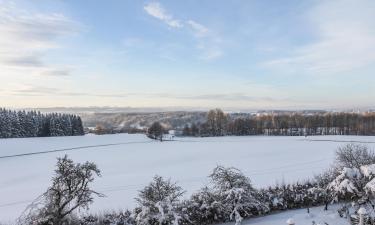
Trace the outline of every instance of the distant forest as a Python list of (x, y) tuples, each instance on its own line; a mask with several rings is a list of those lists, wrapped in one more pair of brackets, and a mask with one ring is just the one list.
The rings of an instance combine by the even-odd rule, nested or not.
[(278, 114), (244, 115), (226, 114), (221, 109), (217, 109), (208, 111), (206, 123), (196, 123), (188, 124), (183, 128), (183, 136), (213, 136), (236, 135), (238, 136), (247, 135), (304, 136), (309, 135), (375, 135), (375, 112), (359, 113), (329, 112), (309, 114), (294, 113)]
[(43, 114), (39, 112), (35, 111), (15, 111), (4, 109), (0, 109), (0, 138), (9, 138), (32, 137), (64, 136), (73, 136), (84, 135), (84, 131), (81, 119), (79, 116), (68, 114), (59, 114), (55, 113)]

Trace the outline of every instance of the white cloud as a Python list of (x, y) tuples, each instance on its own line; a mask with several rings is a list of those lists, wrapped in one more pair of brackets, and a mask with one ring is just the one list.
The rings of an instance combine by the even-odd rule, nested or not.
[(353, 0), (336, 0), (334, 1), (320, 1), (318, 5), (310, 11), (307, 15), (316, 35), (317, 40), (312, 43), (301, 46), (292, 50), (289, 56), (269, 61), (265, 63), (266, 66), (279, 69), (282, 68), (292, 72), (297, 72), (304, 71), (316, 74), (333, 74), (361, 68), (375, 62), (375, 2), (371, 0), (351, 1)]
[[(152, 2), (144, 5), (144, 10), (150, 15), (166, 23), (171, 27), (176, 28), (185, 28), (188, 32), (194, 36), (196, 43), (196, 49), (199, 50), (199, 54), (197, 57), (198, 59), (207, 60), (212, 60), (216, 59), (220, 57), (224, 54), (220, 46), (221, 40), (208, 28), (202, 24), (196, 21), (191, 19), (185, 20), (180, 20), (176, 19), (165, 10), (160, 3), (156, 2)], [(162, 57), (170, 59), (175, 59), (169, 55), (171, 54), (166, 54), (163, 51)]]
[[(0, 69), (4, 70), (25, 70), (30, 74), (41, 74), (44, 72), (48, 73), (53, 70), (60, 71), (57, 75), (62, 73), (60, 72), (66, 69), (56, 68), (45, 64), (42, 59), (48, 50), (55, 49), (60, 47), (57, 43), (58, 38), (77, 33), (80, 28), (78, 24), (61, 14), (49, 13), (51, 14), (43, 14), (20, 9), (12, 3), (1, 3), (0, 8)], [(67, 70), (62, 74), (68, 75)]]
[(193, 20), (189, 20), (185, 23), (190, 26), (192, 32), (197, 41), (197, 47), (200, 51), (200, 55), (198, 57), (199, 59), (208, 60), (208, 61), (217, 59), (224, 55), (224, 54), (221, 47), (222, 42), (220, 38), (209, 29), (205, 26)]
[(208, 35), (209, 33), (209, 29), (203, 25), (193, 20), (188, 20), (187, 23), (193, 30), (194, 34), (198, 37), (203, 37)]
[(178, 20), (174, 19), (172, 15), (168, 14), (164, 8), (162, 7), (160, 3), (156, 2), (152, 2), (150, 3), (149, 3), (144, 6), (144, 10), (150, 15), (164, 22), (169, 26), (175, 28), (179, 28), (183, 27), (182, 23)]

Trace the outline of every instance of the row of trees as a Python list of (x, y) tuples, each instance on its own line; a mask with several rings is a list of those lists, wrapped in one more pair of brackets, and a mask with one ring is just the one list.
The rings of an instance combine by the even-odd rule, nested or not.
[(93, 133), (97, 135), (112, 134), (124, 133), (133, 134), (140, 133), (144, 133), (147, 132), (143, 129), (141, 129), (134, 127), (126, 127), (118, 128), (108, 127), (104, 125), (100, 124), (97, 124), (94, 129), (88, 129), (89, 134), (90, 133)]
[[(35, 202), (31, 205), (19, 219), (19, 224), (32, 225), (52, 224), (57, 225), (114, 225), (181, 225), (212, 224), (233, 221), (239, 225), (244, 218), (248, 218), (288, 209), (307, 208), (308, 213), (311, 206), (326, 205), (325, 210), (331, 202), (341, 202), (345, 205), (339, 210), (340, 216), (348, 216), (350, 210), (354, 213), (351, 219), (356, 222), (356, 211), (361, 207), (366, 207), (369, 212), (374, 212), (375, 188), (375, 154), (363, 146), (350, 144), (338, 150), (336, 162), (334, 167), (309, 182), (275, 186), (260, 190), (253, 187), (249, 178), (237, 169), (217, 166), (209, 176), (210, 184), (194, 194), (188, 199), (182, 199), (184, 192), (182, 188), (175, 183), (156, 175), (152, 182), (140, 191), (136, 200), (138, 204), (134, 210), (101, 214), (102, 215), (78, 215), (79, 209), (87, 209), (93, 201), (95, 195), (103, 196), (91, 189), (90, 183), (94, 181), (95, 176), (100, 176), (100, 170), (92, 163), (76, 164), (66, 157), (58, 159), (56, 173), (51, 187)], [(372, 221), (371, 217), (366, 221)]]
[(247, 115), (225, 114), (221, 109), (217, 109), (208, 111), (206, 123), (196, 124), (187, 124), (183, 130), (184, 136), (200, 136), (247, 135), (274, 135), (295, 136), (318, 135), (375, 135), (375, 113), (326, 113), (304, 114), (297, 113), (262, 115)]
[(49, 114), (43, 114), (39, 112), (33, 111), (15, 111), (4, 109), (0, 109), (0, 138), (9, 138), (32, 137), (62, 136), (71, 136), (84, 135), (84, 131), (81, 119), (79, 116), (67, 114), (59, 114), (55, 113)]

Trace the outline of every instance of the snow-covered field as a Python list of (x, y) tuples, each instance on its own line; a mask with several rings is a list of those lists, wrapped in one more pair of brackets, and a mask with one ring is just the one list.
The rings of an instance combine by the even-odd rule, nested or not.
[[(142, 135), (119, 134), (98, 136), (90, 135), (79, 137), (4, 139), (0, 140), (0, 221), (10, 221), (16, 218), (28, 204), (45, 190), (50, 183), (57, 157), (67, 154), (77, 162), (92, 161), (98, 164), (103, 176), (95, 181), (94, 188), (108, 197), (97, 199), (91, 209), (97, 210), (115, 209), (133, 207), (137, 191), (145, 186), (155, 174), (171, 178), (176, 181), (186, 190), (188, 195), (207, 184), (207, 176), (216, 165), (233, 166), (240, 169), (251, 178), (255, 186), (260, 187), (282, 182), (287, 182), (306, 179), (328, 167), (333, 161), (334, 153), (337, 148), (351, 141), (368, 144), (371, 148), (375, 148), (375, 137), (345, 136), (298, 137), (266, 137), (256, 136), (246, 137), (182, 138), (167, 142), (158, 142), (152, 141)], [(257, 225), (266, 223), (253, 223)]]

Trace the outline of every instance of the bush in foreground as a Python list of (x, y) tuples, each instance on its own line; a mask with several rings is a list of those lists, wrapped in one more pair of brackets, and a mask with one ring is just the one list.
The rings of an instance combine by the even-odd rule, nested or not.
[(20, 224), (37, 225), (45, 224), (58, 225), (67, 224), (74, 219), (74, 213), (79, 209), (88, 209), (90, 204), (93, 202), (93, 196), (103, 196), (90, 188), (90, 184), (94, 181), (95, 176), (100, 176), (100, 171), (94, 163), (88, 162), (83, 164), (75, 163), (65, 155), (63, 158), (59, 158), (56, 166), (55, 175), (52, 180), (52, 186), (27, 208), (19, 220)]
[(136, 224), (141, 225), (159, 225), (178, 224), (184, 219), (184, 215), (182, 215), (182, 211), (180, 208), (180, 199), (184, 193), (182, 190), (182, 188), (173, 183), (169, 180), (165, 180), (159, 176), (155, 176), (152, 182), (142, 190), (139, 193), (139, 195), (136, 199), (138, 203), (138, 207), (134, 210), (136, 214), (135, 219)]

